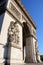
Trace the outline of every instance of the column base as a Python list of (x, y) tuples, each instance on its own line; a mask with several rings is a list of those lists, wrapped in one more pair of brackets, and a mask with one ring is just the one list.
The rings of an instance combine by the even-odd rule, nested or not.
[(33, 63), (33, 60), (29, 58), (26, 57), (25, 60), (26, 63)]
[(37, 61), (32, 59), (33, 58), (26, 58), (25, 61), (27, 63), (37, 63)]

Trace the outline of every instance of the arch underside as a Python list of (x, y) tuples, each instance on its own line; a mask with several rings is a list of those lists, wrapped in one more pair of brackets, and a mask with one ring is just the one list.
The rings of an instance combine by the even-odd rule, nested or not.
[(27, 23), (23, 22), (23, 59), (25, 63), (26, 61), (26, 49), (27, 51), (26, 46), (26, 38), (28, 38), (30, 34), (30, 31), (28, 25), (27, 27)]

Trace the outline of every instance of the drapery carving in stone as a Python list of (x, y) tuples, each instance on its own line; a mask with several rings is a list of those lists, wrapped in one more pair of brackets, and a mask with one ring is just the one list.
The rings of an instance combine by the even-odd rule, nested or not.
[(18, 44), (19, 42), (19, 29), (18, 25), (13, 22), (11, 22), (8, 30), (8, 39), (11, 44), (15, 43)]

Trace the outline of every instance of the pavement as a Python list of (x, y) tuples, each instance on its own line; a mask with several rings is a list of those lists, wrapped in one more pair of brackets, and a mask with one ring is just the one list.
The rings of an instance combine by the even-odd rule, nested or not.
[(19, 64), (16, 63), (14, 64), (10, 64), (13, 65), (43, 65), (43, 63), (20, 63), (22, 64), (18, 63)]
[[(42, 63), (13, 63), (9, 65), (43, 65), (43, 61)], [(1, 64), (0, 62), (0, 65), (4, 65), (5, 64)]]

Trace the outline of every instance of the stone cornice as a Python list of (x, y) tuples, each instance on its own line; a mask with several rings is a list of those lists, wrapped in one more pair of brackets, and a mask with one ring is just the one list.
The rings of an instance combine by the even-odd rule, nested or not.
[(36, 41), (37, 39), (34, 35), (30, 35), (30, 37), (33, 37)]
[(14, 45), (15, 44), (11, 45), (13, 44), (10, 45), (5, 44), (7, 45), (5, 45), (1, 43), (0, 44), (2, 46), (4, 47), (2, 48), (7, 47), (11, 47), (19, 49), (22, 51), (20, 46)]
[(15, 1), (19, 6), (22, 10), (23, 12), (30, 21), (31, 23), (34, 27), (36, 30), (36, 26), (31, 17), (24, 7), (22, 3), (18, 0), (15, 0)]
[(12, 11), (11, 13), (9, 9), (6, 9), (6, 11), (11, 17), (16, 19), (17, 23), (18, 21), (19, 23), (23, 28), (23, 24), (21, 23), (20, 22), (17, 17), (15, 17), (12, 13)]
[(31, 34), (26, 37), (33, 37), (37, 42), (37, 38), (33, 35)]

